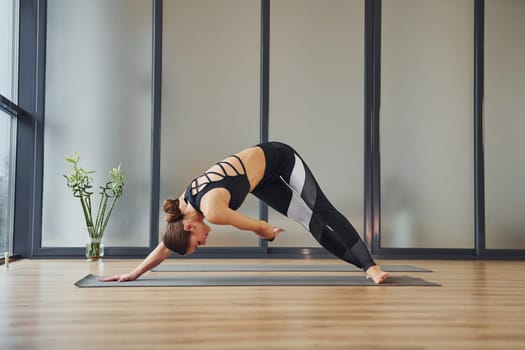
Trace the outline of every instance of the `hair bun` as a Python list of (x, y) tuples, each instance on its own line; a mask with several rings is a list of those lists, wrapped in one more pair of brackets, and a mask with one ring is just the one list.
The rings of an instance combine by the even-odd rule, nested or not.
[(163, 208), (166, 213), (165, 219), (168, 223), (177, 221), (181, 219), (183, 215), (179, 207), (179, 199), (166, 199), (163, 203)]

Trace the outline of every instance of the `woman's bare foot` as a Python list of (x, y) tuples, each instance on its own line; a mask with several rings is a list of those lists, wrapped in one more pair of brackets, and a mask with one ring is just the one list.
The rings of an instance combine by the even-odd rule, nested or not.
[(389, 276), (386, 272), (382, 271), (380, 267), (376, 265), (373, 266), (366, 270), (366, 276), (367, 278), (372, 280), (377, 284), (382, 284)]

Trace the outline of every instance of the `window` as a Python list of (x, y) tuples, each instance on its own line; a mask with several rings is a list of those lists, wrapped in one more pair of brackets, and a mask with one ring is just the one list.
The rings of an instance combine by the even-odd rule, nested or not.
[[(364, 1), (318, 1), (289, 0), (271, 2), (270, 49), (270, 79), (269, 108), (270, 112), (269, 133), (272, 139), (284, 141), (292, 145), (303, 156), (318, 180), (323, 191), (337, 209), (350, 220), (359, 233), (363, 234), (363, 156), (364, 152), (363, 111), (364, 7)], [(283, 227), (288, 233), (268, 245), (272, 247), (320, 247), (312, 235), (306, 234), (301, 226), (270, 209), (269, 220), (275, 226)], [(317, 143), (311, 140), (324, 140)], [(324, 135), (330, 135), (329, 140)]]
[(8, 114), (0, 110), (0, 194), (0, 252), (2, 253), (1, 257), (3, 257), (3, 252), (8, 252), (10, 249), (11, 223), (12, 194), (11, 185), (13, 177), (11, 175), (11, 133), (12, 117)]
[(65, 158), (78, 151), (80, 157), (80, 163), (88, 169), (97, 171), (93, 176), (96, 191), (103, 182), (108, 170), (121, 163), (122, 169), (127, 175), (123, 198), (117, 205), (106, 230), (105, 239), (106, 246), (130, 246), (141, 247), (149, 245), (149, 201), (145, 199), (150, 197), (150, 157), (152, 42), (152, 7), (149, 1), (107, 0), (86, 1), (54, 0), (47, 2), (46, 75), (43, 181), (42, 228), (42, 247), (75, 247), (83, 244), (87, 236), (84, 225), (80, 204), (72, 195), (61, 176), (68, 168)]
[(18, 0), (9, 0), (0, 2), (0, 94), (2, 97), (0, 115), (0, 251), (2, 258), (4, 252), (11, 252), (12, 230), (12, 221), (14, 170), (14, 139), (16, 124), (15, 116), (5, 107), (17, 100), (17, 69), (18, 37)]
[(473, 237), (474, 228), (472, 168), (473, 141), (472, 136), (472, 91), (473, 71), (472, 67), (473, 37), (473, 1), (459, 0), (421, 2), (414, 0), (392, 2), (383, 2), (382, 10), (381, 120), (380, 136), (381, 150), (381, 247), (396, 248), (470, 248), (474, 246)]
[(519, 39), (523, 34), (525, 27), (522, 16), (525, 10), (525, 2), (516, 0), (509, 1), (486, 1), (485, 62), (485, 103), (484, 107), (485, 157), (486, 241), (487, 249), (525, 249), (525, 240), (524, 236), (525, 218), (522, 213), (525, 202), (525, 189), (522, 184), (525, 173), (525, 158), (523, 151), (525, 144), (522, 134), (525, 123), (523, 112), (525, 105), (523, 98), (525, 91), (525, 69), (522, 64), (525, 57), (525, 44)]
[[(205, 169), (219, 159), (248, 145), (257, 143), (259, 99), (259, 68), (260, 1), (229, 0), (225, 1), (165, 1), (163, 7), (164, 37), (169, 38), (163, 45), (163, 72), (162, 107), (161, 166), (160, 189), (161, 196), (178, 195), (187, 185), (187, 181), (195, 176), (196, 169)], [(255, 235), (240, 234), (226, 226), (213, 226), (213, 231), (221, 234), (211, 235), (207, 247), (257, 247), (259, 242)], [(240, 212), (253, 218), (258, 216), (258, 200), (249, 195)], [(202, 139), (223, 140), (213, 144), (213, 150)], [(159, 228), (163, 228), (165, 224), (162, 214), (159, 218)], [(194, 134), (188, 130), (199, 130), (199, 139)], [(198, 100), (207, 103), (194, 103)]]

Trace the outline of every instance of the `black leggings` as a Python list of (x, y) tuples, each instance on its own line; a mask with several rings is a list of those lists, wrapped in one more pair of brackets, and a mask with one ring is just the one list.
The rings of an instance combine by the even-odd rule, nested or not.
[(264, 150), (266, 162), (265, 173), (262, 180), (252, 192), (255, 196), (282, 214), (296, 221), (306, 228), (325, 249), (341, 259), (359, 267), (366, 271), (369, 267), (376, 265), (363, 242), (352, 224), (329, 202), (306, 164), (298, 154), (288, 145), (276, 142), (269, 142), (257, 145)]

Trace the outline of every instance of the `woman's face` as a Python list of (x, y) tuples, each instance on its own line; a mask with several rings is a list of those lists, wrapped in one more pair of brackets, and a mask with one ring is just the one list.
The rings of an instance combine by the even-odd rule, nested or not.
[(185, 226), (185, 230), (192, 232), (188, 243), (188, 247), (185, 255), (189, 255), (193, 253), (197, 250), (198, 246), (205, 245), (207, 237), (211, 229), (208, 225), (203, 222), (203, 220), (188, 222)]

